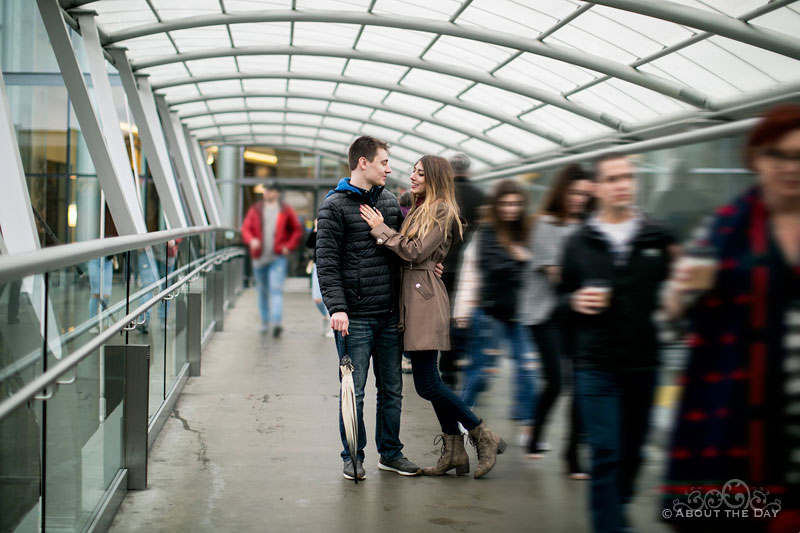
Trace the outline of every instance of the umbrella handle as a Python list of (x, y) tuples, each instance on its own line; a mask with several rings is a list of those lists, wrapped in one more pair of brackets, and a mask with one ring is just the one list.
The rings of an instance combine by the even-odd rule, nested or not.
[(340, 331), (335, 331), (335, 340), (338, 354), (340, 360), (347, 356), (347, 342), (346, 337), (342, 335)]

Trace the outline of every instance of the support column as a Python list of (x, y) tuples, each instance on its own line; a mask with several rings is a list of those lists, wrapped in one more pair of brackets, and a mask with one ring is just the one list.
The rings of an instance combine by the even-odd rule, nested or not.
[(203, 330), (202, 316), (203, 296), (201, 285), (198, 287), (191, 287), (187, 295), (187, 305), (188, 309), (187, 324), (187, 356), (189, 364), (189, 375), (193, 377), (201, 375), (201, 345)]
[(223, 220), (225, 226), (234, 227), (238, 227), (240, 218), (239, 207), (239, 198), (238, 194), (240, 185), (235, 181), (239, 179), (242, 169), (242, 154), (239, 146), (224, 145), (226, 146), (220, 146), (216, 157), (217, 163), (217, 180), (226, 180), (219, 184), (219, 188), (222, 201), (224, 215)]
[(0, 160), (4, 162), (3, 192), (0, 196), (0, 223), (7, 252), (12, 254), (37, 250), (40, 246), (23, 166), (20, 155), (16, 133), (10, 109), (6, 87), (3, 79), (2, 72), (0, 72), (0, 140)]
[(155, 100), (162, 126), (166, 136), (170, 154), (180, 182), (184, 200), (189, 212), (193, 225), (206, 226), (208, 223), (201, 199), (197, 181), (190, 160), (189, 151), (181, 125), (176, 115), (170, 111), (163, 95), (155, 94)]
[(108, 51), (115, 60), (131, 111), (138, 128), (143, 150), (159, 196), (161, 206), (170, 229), (185, 227), (189, 225), (181, 203), (177, 182), (171, 168), (166, 147), (166, 141), (158, 117), (155, 101), (146, 76), (135, 78), (132, 71), (124, 48), (109, 48)]
[[(88, 38), (83, 38), (89, 63), (95, 98), (90, 97), (82, 71), (73, 47), (57, 0), (37, 0), (38, 7), (67, 90), (84, 136), (116, 227), (120, 235), (147, 233), (143, 214), (138, 202), (136, 189), (130, 165), (124, 152), (124, 165), (121, 157), (113, 155), (122, 143), (122, 135), (115, 109), (99, 39), (93, 40), (91, 30), (86, 32)], [(97, 114), (93, 108), (92, 99), (97, 103)], [(93, 19), (89, 17), (89, 26), (94, 27)], [(95, 27), (93, 36), (97, 37)]]
[(150, 345), (105, 345), (104, 349), (105, 357), (115, 359), (124, 359), (124, 460), (124, 466), (128, 471), (128, 490), (145, 490), (147, 483), (148, 425), (149, 417), (148, 412), (149, 390)]
[(218, 207), (217, 200), (218, 194), (215, 196), (212, 186), (215, 183), (209, 183), (209, 175), (207, 163), (201, 152), (199, 145), (194, 137), (193, 138), (185, 125), (180, 125), (189, 151), (189, 158), (193, 167), (203, 204), (210, 224), (220, 226), (221, 222), (220, 211)]
[(214, 307), (215, 331), (223, 331), (224, 327), (225, 282), (225, 273), (223, 269), (223, 265), (216, 265), (213, 272), (214, 280), (214, 288), (215, 292), (214, 297)]

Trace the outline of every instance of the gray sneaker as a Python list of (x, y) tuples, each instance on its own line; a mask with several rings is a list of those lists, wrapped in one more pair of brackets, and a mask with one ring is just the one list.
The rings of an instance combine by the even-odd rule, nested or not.
[(395, 472), (401, 475), (408, 476), (420, 475), (421, 471), (420, 467), (419, 467), (404, 456), (402, 456), (394, 460), (388, 461), (381, 457), (379, 461), (379, 469), (389, 471)]
[[(349, 460), (344, 463), (343, 473), (343, 477), (349, 480), (353, 480), (355, 476), (352, 460)], [(361, 460), (357, 460), (356, 464), (357, 464), (356, 468), (358, 475), (358, 479), (362, 480), (366, 478), (365, 470), (363, 467), (363, 463)]]

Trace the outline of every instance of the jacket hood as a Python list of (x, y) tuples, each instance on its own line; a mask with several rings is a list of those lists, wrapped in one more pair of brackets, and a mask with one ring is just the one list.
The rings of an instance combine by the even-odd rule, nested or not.
[(347, 177), (341, 179), (338, 183), (335, 189), (329, 191), (326, 198), (335, 193), (336, 192), (342, 192), (346, 194), (359, 196), (369, 200), (374, 203), (380, 195), (384, 189), (383, 185), (374, 187), (368, 191), (351, 184), (351, 178)]

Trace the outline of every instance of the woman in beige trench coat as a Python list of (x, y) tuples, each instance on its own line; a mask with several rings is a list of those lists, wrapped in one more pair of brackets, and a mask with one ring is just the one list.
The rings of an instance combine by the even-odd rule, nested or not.
[(486, 426), (441, 380), (438, 370), (438, 350), (449, 350), (450, 305), (443, 282), (434, 275), (434, 266), (445, 258), (454, 237), (454, 230), (461, 234), (462, 228), (455, 200), (453, 174), (449, 162), (441, 157), (425, 155), (415, 164), (411, 176), (411, 190), (415, 201), (399, 232), (387, 227), (378, 211), (367, 205), (361, 205), (361, 215), (372, 229), (371, 234), (378, 244), (396, 253), (403, 262), (401, 274), (400, 328), (404, 335), (404, 349), (410, 356), (415, 387), (419, 395), (431, 403), (443, 431), (434, 441), (442, 443), (442, 454), (435, 466), (423, 468), (423, 475), (441, 475), (453, 469), (459, 474), (469, 473), (469, 459), (458, 426), (460, 422), (469, 433), (470, 440), (477, 450), (478, 462), (474, 477), (479, 479), (492, 469), (496, 461), (496, 455), (504, 451), (506, 443)]

